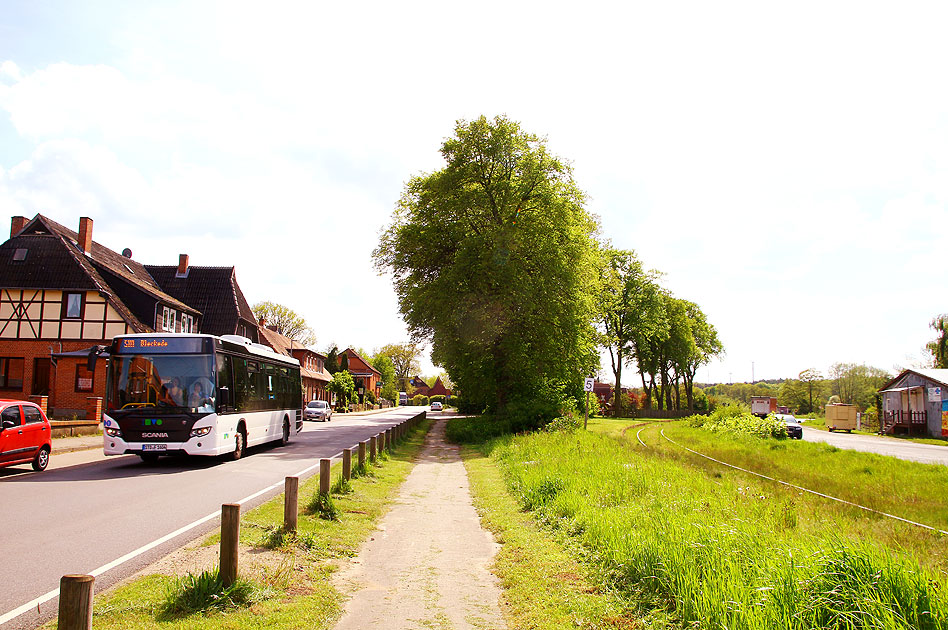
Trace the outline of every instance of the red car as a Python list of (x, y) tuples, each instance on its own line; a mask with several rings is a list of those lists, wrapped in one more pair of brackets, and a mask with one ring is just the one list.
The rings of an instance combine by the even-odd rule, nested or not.
[(30, 462), (34, 470), (41, 471), (47, 467), (51, 450), (51, 429), (47, 417), (37, 405), (31, 402), (19, 400), (0, 400), (0, 467)]

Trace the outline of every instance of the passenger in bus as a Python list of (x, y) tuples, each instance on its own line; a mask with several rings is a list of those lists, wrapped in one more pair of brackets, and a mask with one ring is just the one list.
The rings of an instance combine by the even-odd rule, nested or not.
[(183, 406), (185, 395), (185, 393), (181, 386), (178, 376), (171, 379), (171, 385), (169, 389), (169, 394), (173, 401), (172, 405)]
[(204, 400), (205, 396), (202, 385), (200, 381), (195, 381), (192, 386), (191, 394), (190, 394), (188, 407), (196, 408), (204, 404)]

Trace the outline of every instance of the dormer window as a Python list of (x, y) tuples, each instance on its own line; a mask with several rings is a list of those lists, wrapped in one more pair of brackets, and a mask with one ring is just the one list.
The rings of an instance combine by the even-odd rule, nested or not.
[(175, 310), (168, 307), (163, 307), (158, 326), (161, 330), (168, 332), (175, 332), (175, 329), (177, 314)]

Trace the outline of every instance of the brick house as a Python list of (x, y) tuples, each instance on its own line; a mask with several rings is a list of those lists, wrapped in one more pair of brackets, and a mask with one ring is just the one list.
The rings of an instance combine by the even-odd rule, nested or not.
[(304, 391), (303, 396), (304, 403), (311, 400), (321, 400), (330, 401), (330, 394), (327, 389), (328, 383), (332, 380), (332, 376), (325, 368), (325, 356), (317, 352), (301, 346), (299, 343), (285, 336), (266, 326), (262, 319), (259, 323), (259, 331), (261, 342), (279, 353), (296, 358), (300, 363), (301, 376)]
[(203, 313), (162, 290), (142, 264), (132, 259), (129, 249), (121, 254), (92, 241), (93, 221), (87, 217), (80, 218), (79, 231), (75, 232), (38, 213), (32, 220), (18, 216), (12, 218), (10, 239), (0, 245), (0, 397), (20, 399), (48, 396), (48, 409), (53, 415), (86, 417), (90, 400), (105, 396), (105, 361), (98, 362), (93, 373), (88, 370), (86, 357), (54, 356), (85, 350), (95, 345), (107, 345), (115, 335), (163, 330), (171, 332), (198, 332)]
[(451, 390), (447, 389), (439, 376), (436, 380), (434, 384), (429, 389), (426, 395), (430, 397), (438, 395), (444, 396), (449, 399), (452, 394)]
[(409, 396), (412, 397), (418, 395), (428, 396), (430, 389), (426, 382), (419, 376), (414, 376), (408, 381), (409, 389)]
[(372, 366), (371, 364), (352, 348), (348, 348), (342, 353), (348, 356), (348, 370), (352, 375), (355, 382), (355, 389), (359, 399), (360, 404), (365, 404), (365, 394), (371, 390), (378, 400), (381, 395), (381, 373)]

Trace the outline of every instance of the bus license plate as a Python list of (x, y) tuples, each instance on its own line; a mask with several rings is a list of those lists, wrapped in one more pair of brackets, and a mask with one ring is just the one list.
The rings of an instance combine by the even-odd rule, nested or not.
[(143, 451), (163, 451), (167, 450), (167, 444), (145, 444), (141, 447)]

